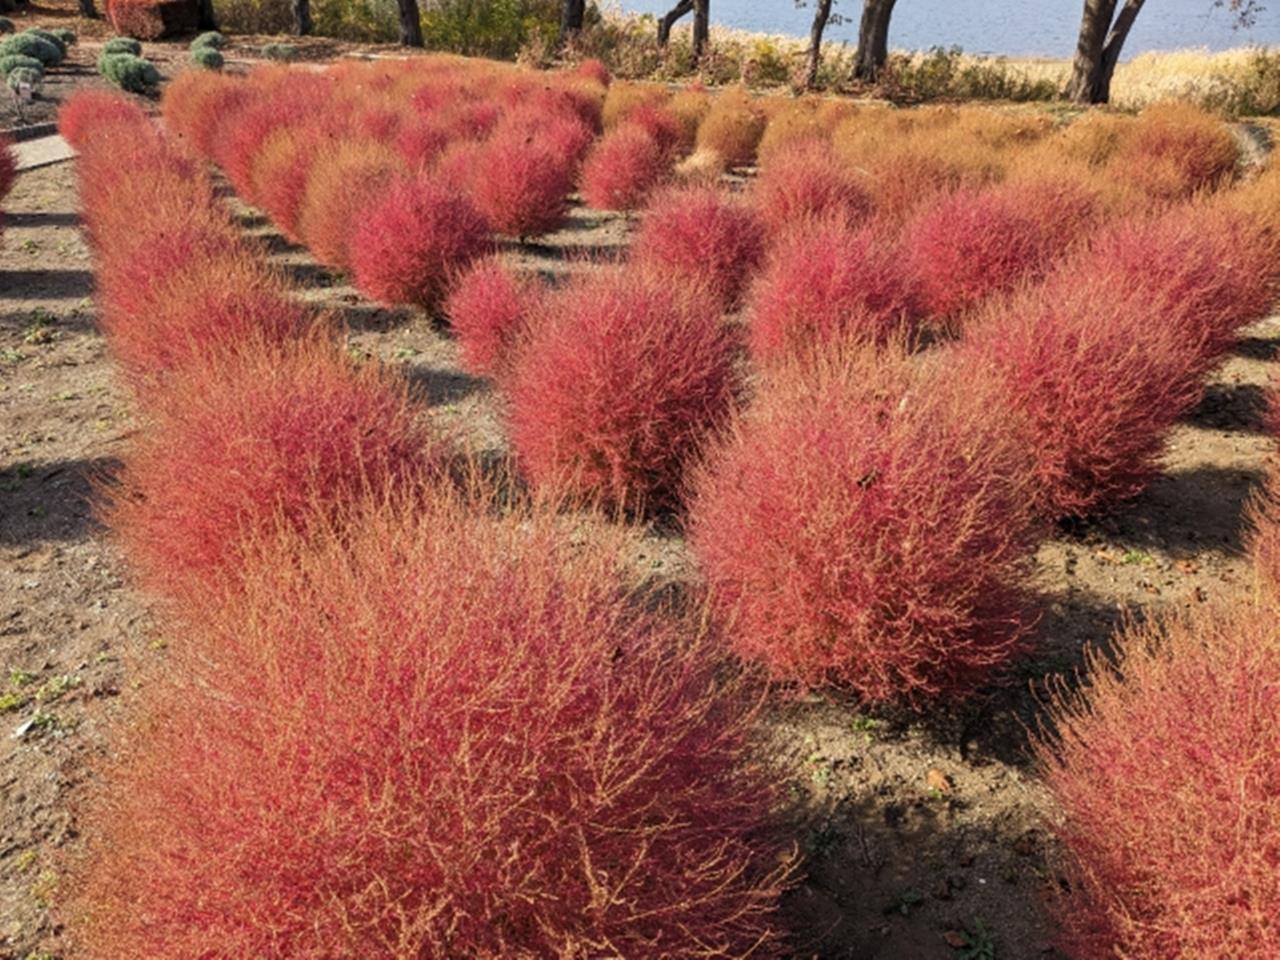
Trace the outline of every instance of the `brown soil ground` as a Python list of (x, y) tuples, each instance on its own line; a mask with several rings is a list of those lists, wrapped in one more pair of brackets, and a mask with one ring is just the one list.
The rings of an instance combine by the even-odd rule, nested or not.
[[(1034, 650), (1014, 682), (963, 709), (921, 718), (866, 713), (853, 703), (817, 699), (777, 707), (768, 721), (769, 742), (784, 771), (792, 803), (788, 815), (807, 877), (786, 907), (801, 938), (798, 956), (832, 958), (1011, 960), (1052, 956), (1053, 929), (1044, 904), (1062, 882), (1044, 822), (1054, 812), (1028, 758), (1027, 734), (1043, 711), (1037, 693), (1054, 674), (1071, 678), (1086, 644), (1104, 644), (1124, 616), (1242, 596), (1251, 581), (1242, 553), (1244, 507), (1274, 448), (1259, 422), (1280, 349), (1280, 318), (1257, 325), (1214, 377), (1203, 403), (1171, 438), (1163, 476), (1142, 496), (1112, 515), (1059, 531), (1036, 555), (1035, 578), (1042, 614)], [(0, 938), (0, 960), (50, 960), (65, 956), (56, 917), (59, 860), (77, 844), (76, 801), (108, 745), (104, 728), (133, 687), (139, 662), (161, 654), (144, 599), (130, 589), (120, 557), (92, 515), (94, 484), (109, 483), (135, 425), (131, 397), (118, 379), (94, 324), (90, 258), (78, 227), (73, 162), (23, 173), (7, 202), (0, 251)], [(344, 315), (352, 349), (404, 370), (432, 419), (462, 433), (479, 450), (502, 451), (501, 408), (489, 385), (460, 371), (449, 334), (424, 314), (379, 309), (278, 235), (261, 215), (238, 208), (243, 225), (309, 298)], [(567, 228), (534, 244), (510, 247), (511, 258), (552, 276), (587, 267), (585, 257), (622, 250), (632, 226), (623, 218), (576, 209)], [(657, 577), (684, 579), (691, 566), (679, 535), (653, 530), (637, 542), (637, 559)], [(73, 49), (64, 84), (54, 73), (50, 96), (98, 81), (91, 68), (98, 52), (88, 40)], [(157, 44), (151, 54), (168, 73), (181, 68), (185, 47)], [(316, 57), (358, 48), (316, 44)]]

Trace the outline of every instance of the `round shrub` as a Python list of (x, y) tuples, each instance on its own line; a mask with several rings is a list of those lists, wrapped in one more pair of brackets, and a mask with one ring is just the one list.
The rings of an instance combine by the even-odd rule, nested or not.
[(25, 33), (30, 35), (39, 37), (48, 41), (56, 47), (59, 52), (59, 58), (58, 62), (65, 58), (68, 44), (58, 33), (40, 28), (28, 28)]
[(951, 319), (974, 308), (988, 298), (1043, 270), (1053, 250), (1037, 220), (1008, 193), (999, 189), (962, 189), (925, 208), (904, 230), (904, 251), (920, 279), (922, 293), (929, 313), (937, 319)]
[(1007, 416), (1025, 418), (1036, 459), (1038, 507), (1048, 517), (1082, 516), (1140, 493), (1155, 474), (1168, 431), (1200, 398), (1201, 347), (1166, 319), (1173, 303), (1132, 283), (1131, 279), (1086, 253), (1067, 262), (1042, 284), (1001, 303), (969, 332), (960, 349), (969, 378), (993, 378), (1005, 396), (999, 403)]
[(299, 48), (293, 45), (284, 43), (272, 43), (264, 46), (261, 51), (262, 56), (267, 59), (286, 62), (296, 60), (300, 53)]
[(1198, 205), (1182, 205), (1154, 217), (1129, 217), (1100, 233), (1093, 240), (1095, 270), (1114, 274), (1117, 281), (1166, 305), (1161, 323), (1176, 327), (1189, 344), (1199, 347), (1199, 373), (1205, 374), (1227, 354), (1238, 339), (1241, 328), (1270, 314), (1276, 295), (1274, 250), (1250, 214)]
[(825, 349), (772, 372), (753, 403), (693, 477), (689, 516), (690, 544), (735, 648), (744, 659), (761, 663), (775, 680), (809, 688), (835, 685), (873, 703), (961, 697), (994, 680), (1020, 648), (1028, 623), (1024, 615), (1026, 566), (1036, 535), (1029, 508), (1029, 466), (1005, 413), (954, 369), (921, 369), (905, 354), (873, 348)]
[(564, 539), (556, 517), (543, 512), (490, 519), (483, 504), (452, 505), (439, 494), (387, 506), (361, 501), (357, 518), (302, 539), (288, 535), (264, 544), (248, 561), (243, 591), (228, 601), (207, 603), (155, 679), (88, 814), (93, 845), (76, 878), (70, 928), (87, 957), (356, 957), (452, 957), (569, 957), (605, 954), (639, 960), (783, 956), (778, 906), (791, 858), (768, 820), (776, 789), (750, 754), (751, 695), (692, 618), (634, 604), (630, 579), (615, 560)]
[(765, 243), (764, 226), (751, 208), (722, 191), (712, 187), (692, 187), (667, 191), (649, 206), (632, 245), (632, 260), (643, 267), (652, 269), (673, 283), (693, 285), (707, 291), (726, 309), (737, 305), (747, 284), (764, 257)]
[(540, 292), (536, 282), (516, 274), (495, 255), (480, 262), (460, 278), (445, 304), (444, 310), (459, 345), (459, 364), (466, 372), (483, 377), (496, 377), (504, 374), (511, 363), (514, 351), (526, 328), (530, 316), (537, 312)]
[(357, 367), (326, 337), (292, 339), (273, 345), (248, 337), (231, 348), (211, 351), (176, 370), (164, 384), (164, 402), (150, 405), (153, 419), (127, 452), (120, 490), (106, 515), (142, 585), (163, 595), (184, 599), (224, 583), (239, 584), (245, 546), (280, 526), (305, 530), (319, 518), (341, 511), (363, 491), (389, 484), (415, 482), (433, 467), (434, 446), (418, 422), (404, 382), (372, 365)]
[(224, 64), (224, 57), (218, 50), (211, 47), (198, 47), (191, 50), (191, 62), (204, 69), (213, 70), (220, 70)]
[(772, 162), (765, 167), (752, 186), (751, 198), (774, 234), (809, 220), (839, 218), (854, 224), (867, 219), (874, 209), (871, 194), (860, 178), (843, 166), (835, 156), (829, 144), (813, 140), (804, 140), (779, 147)]
[(540, 235), (557, 229), (565, 219), (576, 166), (575, 157), (556, 152), (551, 144), (534, 139), (517, 129), (496, 130), (475, 155), (469, 195), (495, 232), (517, 238)]
[(8, 37), (0, 43), (0, 56), (13, 55), (22, 55), (34, 58), (46, 67), (55, 65), (61, 61), (63, 55), (60, 49), (54, 42), (30, 32), (22, 32)]
[(904, 267), (903, 259), (895, 244), (867, 228), (859, 229), (839, 218), (803, 223), (781, 237), (772, 250), (750, 294), (748, 305), (749, 345), (754, 359), (768, 364), (794, 352), (815, 349), (823, 343), (858, 340), (884, 344), (899, 338), (913, 340), (924, 314), (914, 278)]
[(298, 231), (317, 259), (331, 266), (346, 270), (351, 266), (351, 245), (356, 225), (366, 217), (373, 204), (381, 199), (390, 184), (405, 173), (404, 162), (391, 149), (375, 142), (349, 140), (335, 143), (312, 161), (298, 216)]
[(1275, 855), (1280, 846), (1280, 763), (1275, 734), (1280, 725), (1280, 654), (1274, 608), (1237, 607), (1231, 614), (1187, 616), (1131, 628), (1119, 636), (1113, 656), (1092, 655), (1088, 683), (1079, 693), (1061, 695), (1051, 718), (1057, 734), (1040, 744), (1039, 755), (1058, 810), (1055, 828), (1069, 856), (1071, 889), (1057, 904), (1066, 953), (1084, 960), (1121, 956), (1144, 960), (1173, 957), (1264, 957), (1280, 953), (1280, 880)]
[(509, 436), (521, 469), (534, 486), (637, 513), (677, 506), (686, 465), (699, 453), (707, 436), (725, 421), (735, 397), (734, 345), (714, 301), (703, 293), (681, 288), (648, 271), (614, 269), (583, 277), (550, 296), (518, 352), (507, 387)]
[(150, 122), (146, 115), (137, 104), (114, 92), (95, 90), (83, 90), (68, 98), (58, 110), (57, 119), (58, 132), (76, 151), (83, 152), (92, 133), (115, 125), (148, 127)]
[(217, 31), (206, 31), (198, 35), (191, 43), (190, 48), (193, 52), (201, 48), (209, 49), (220, 50), (227, 45), (227, 39), (223, 34)]
[(147, 60), (131, 54), (105, 54), (99, 58), (98, 65), (99, 72), (108, 80), (129, 92), (144, 93), (158, 85), (161, 79), (160, 74), (154, 64)]
[(605, 64), (597, 58), (586, 58), (578, 63), (574, 69), (574, 73), (593, 81), (604, 87), (609, 87), (612, 81), (610, 72)]
[(639, 125), (624, 123), (598, 140), (586, 158), (581, 175), (581, 192), (587, 203), (596, 209), (633, 210), (643, 205), (654, 188), (671, 173), (671, 161), (651, 134)]
[(295, 242), (301, 242), (299, 220), (311, 170), (322, 147), (322, 138), (319, 131), (309, 127), (287, 126), (276, 130), (266, 136), (251, 162), (250, 175), (255, 203), (263, 208), (286, 237)]
[(1186, 197), (1199, 190), (1216, 188), (1233, 178), (1239, 158), (1239, 148), (1227, 125), (1211, 115), (1190, 104), (1177, 101), (1165, 101), (1146, 108), (1132, 125), (1127, 135), (1118, 145), (1109, 165), (1109, 171), (1114, 175), (1132, 182), (1155, 198), (1170, 200)]
[(13, 21), (6, 17), (0, 16), (0, 34), (14, 34), (15, 28)]
[(127, 262), (100, 272), (101, 324), (117, 360), (129, 371), (135, 383), (142, 384), (198, 358), (203, 353), (233, 347), (246, 340), (279, 343), (304, 334), (313, 321), (307, 308), (292, 297), (281, 279), (266, 269), (254, 256), (232, 246), (224, 232), (212, 233), (199, 227), (189, 231), (182, 222), (170, 223), (160, 238), (141, 242)]
[(457, 274), (492, 246), (487, 223), (470, 202), (436, 183), (428, 174), (417, 178), (399, 181), (383, 192), (357, 226), (352, 243), (352, 263), (356, 285), (366, 296), (391, 304), (412, 304), (429, 311), (438, 308)]
[(710, 150), (720, 155), (730, 167), (749, 165), (754, 161), (757, 147), (765, 129), (766, 120), (744, 89), (722, 93), (713, 99), (710, 109), (698, 127), (696, 142), (697, 148)]
[(131, 54), (135, 56), (141, 56), (142, 48), (140, 41), (131, 37), (113, 37), (104, 42), (102, 54)]
[(17, 54), (11, 54), (0, 57), (0, 76), (6, 77), (15, 70), (20, 69), (35, 71), (43, 75), (43, 66), (39, 60), (25, 55)]
[(67, 28), (56, 28), (50, 32), (62, 42), (64, 50), (77, 43), (78, 39), (74, 31)]
[(44, 75), (41, 70), (25, 67), (19, 67), (8, 72), (7, 81), (9, 88), (15, 92), (19, 91), (24, 85), (33, 92), (38, 92), (42, 85)]

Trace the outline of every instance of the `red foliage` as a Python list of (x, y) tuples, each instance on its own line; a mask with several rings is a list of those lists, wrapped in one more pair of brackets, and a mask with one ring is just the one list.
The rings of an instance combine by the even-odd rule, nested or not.
[(392, 304), (412, 304), (431, 311), (439, 306), (457, 273), (492, 246), (486, 222), (469, 202), (434, 182), (430, 175), (420, 175), (414, 179), (404, 179), (388, 188), (357, 226), (352, 244), (352, 258), (356, 285), (366, 296)]
[(632, 511), (672, 507), (678, 502), (684, 468), (709, 434), (727, 417), (735, 396), (734, 345), (711, 298), (667, 282), (650, 272), (615, 269), (584, 276), (551, 296), (516, 358), (508, 386), (508, 431), (521, 468), (533, 485)]
[(536, 236), (556, 229), (564, 221), (576, 163), (574, 157), (556, 153), (554, 147), (517, 130), (496, 131), (477, 153), (470, 185), (470, 197), (495, 231), (513, 237)]
[(770, 363), (793, 351), (840, 340), (858, 339), (883, 344), (900, 337), (914, 338), (923, 311), (911, 275), (903, 269), (902, 258), (895, 245), (869, 229), (858, 229), (839, 219), (801, 223), (776, 244), (752, 290), (748, 306), (750, 346), (755, 359)]
[(160, 0), (105, 0), (105, 12), (115, 34), (149, 41), (159, 39), (165, 35), (167, 28), (161, 12)]
[(477, 505), (449, 506), (438, 493), (432, 502), (365, 506), (365, 518), (310, 538), (270, 542), (250, 560), (243, 593), (227, 604), (210, 603), (170, 652), (86, 817), (93, 846), (77, 872), (69, 920), (85, 958), (300, 957), (624, 957), (639, 960), (782, 956), (777, 903), (787, 881), (789, 855), (768, 824), (775, 787), (750, 755), (751, 695), (690, 616), (635, 604), (619, 563), (564, 538), (556, 517), (541, 513), (490, 520)]
[(1168, 302), (1117, 273), (1100, 270), (1096, 261), (1087, 255), (1068, 261), (1043, 284), (1000, 304), (970, 335), (960, 349), (969, 378), (992, 378), (1002, 386), (1004, 415), (1025, 417), (1030, 433), (1028, 442), (1036, 453), (1040, 507), (1048, 517), (1079, 516), (1140, 493), (1153, 476), (1169, 430), (1199, 399), (1200, 346), (1167, 320)]
[(654, 188), (671, 173), (671, 159), (658, 142), (641, 126), (625, 122), (597, 141), (587, 157), (582, 170), (581, 189), (584, 198), (589, 205), (598, 209), (633, 210), (643, 205)]
[(17, 158), (10, 140), (4, 137), (0, 137), (0, 203), (4, 200), (12, 188), (17, 176)]
[(310, 310), (293, 298), (281, 278), (268, 271), (252, 252), (237, 248), (222, 235), (177, 229), (155, 235), (135, 252), (142, 258), (154, 252), (156, 258), (136, 261), (121, 269), (100, 269), (100, 323), (114, 354), (138, 386), (145, 386), (159, 375), (185, 365), (218, 348), (234, 348), (248, 341), (277, 344), (303, 334), (314, 323)]
[(203, 158), (212, 159), (220, 128), (224, 123), (231, 130), (238, 120), (239, 111), (253, 100), (253, 91), (243, 79), (216, 71), (189, 70), (179, 73), (164, 86), (161, 107), (166, 126), (176, 136), (183, 140), (191, 151)]
[(352, 239), (357, 225), (367, 219), (372, 207), (380, 202), (390, 185), (407, 172), (404, 161), (386, 146), (373, 142), (348, 140), (337, 144), (317, 156), (311, 166), (298, 216), (298, 231), (318, 260), (340, 269), (350, 269)]
[(597, 58), (587, 58), (580, 62), (573, 72), (594, 81), (607, 88), (612, 83), (612, 77), (606, 65)]
[(273, 97), (269, 100), (249, 103), (240, 112), (233, 123), (228, 123), (212, 146), (214, 161), (219, 165), (241, 197), (251, 203), (255, 201), (252, 173), (259, 151), (268, 137), (281, 127), (280, 112), (289, 107)]
[(82, 90), (65, 101), (58, 111), (57, 118), (58, 131), (71, 146), (78, 151), (83, 151), (90, 135), (118, 123), (129, 125), (142, 125), (150, 122), (136, 102), (114, 92), (98, 90)]
[(324, 136), (316, 129), (299, 127), (283, 127), (268, 135), (254, 157), (250, 174), (255, 202), (264, 209), (286, 237), (294, 241), (301, 241), (299, 221), (310, 175)]
[(273, 345), (249, 337), (231, 348), (192, 358), (166, 381), (163, 403), (152, 405), (153, 420), (126, 454), (121, 489), (107, 510), (108, 521), (124, 544), (132, 564), (145, 586), (167, 595), (183, 596), (239, 574), (237, 563), (246, 541), (281, 524), (305, 529), (315, 518), (341, 508), (369, 485), (408, 481), (427, 470), (435, 453), (417, 422), (404, 383), (372, 366), (354, 367), (329, 340), (317, 336)]
[(835, 156), (829, 143), (815, 140), (805, 140), (780, 147), (752, 186), (752, 198), (772, 232), (776, 233), (813, 219), (843, 219), (851, 223), (861, 222), (871, 215), (875, 203), (866, 185)]
[(1025, 628), (1022, 583), (1035, 532), (1029, 512), (1029, 466), (1003, 411), (952, 369), (922, 369), (904, 354), (866, 346), (822, 351), (772, 372), (747, 412), (694, 476), (689, 516), (690, 543), (739, 655), (763, 664), (775, 679), (810, 687), (834, 684), (875, 702), (962, 696), (991, 681), (1018, 650)]
[(1131, 628), (1119, 637), (1114, 662), (1095, 654), (1088, 684), (1081, 693), (1060, 698), (1053, 717), (1058, 733), (1038, 750), (1060, 813), (1056, 828), (1071, 861), (1071, 891), (1058, 902), (1067, 955), (1089, 960), (1122, 956), (1136, 960), (1163, 960), (1170, 957), (1227, 958), (1280, 956), (1280, 870), (1280, 753), (1276, 749), (1276, 730), (1280, 728), (1280, 656), (1274, 608), (1236, 608), (1232, 615), (1204, 615)]
[(470, 197), (477, 163), (484, 146), (474, 141), (464, 140), (451, 143), (436, 158), (433, 170), (435, 177), (440, 184), (454, 191)]
[(666, 157), (674, 160), (681, 152), (687, 152), (692, 142), (684, 142), (684, 131), (679, 120), (673, 112), (657, 103), (641, 103), (626, 114), (626, 123), (638, 126), (647, 132), (655, 141)]
[(451, 137), (448, 131), (440, 122), (430, 119), (409, 120), (399, 129), (395, 142), (396, 149), (414, 171), (430, 167), (451, 142)]
[(649, 206), (632, 245), (632, 260), (641, 267), (653, 269), (672, 283), (694, 285), (711, 293), (724, 308), (737, 306), (747, 284), (764, 257), (765, 245), (764, 226), (750, 207), (718, 189), (710, 187), (690, 187), (666, 191)]
[(459, 280), (444, 308), (459, 344), (459, 364), (467, 373), (490, 378), (503, 374), (511, 363), (513, 351), (531, 314), (536, 312), (540, 296), (538, 284), (514, 273), (496, 256), (477, 264)]
[(1199, 190), (1215, 188), (1230, 180), (1238, 163), (1239, 150), (1229, 128), (1218, 119), (1187, 103), (1170, 101), (1156, 104), (1144, 110), (1116, 150), (1109, 167), (1114, 174), (1135, 184), (1156, 198), (1170, 200), (1186, 197)]
[(1275, 298), (1273, 251), (1258, 225), (1243, 213), (1200, 205), (1182, 205), (1154, 218), (1123, 220), (1095, 239), (1090, 270), (1115, 274), (1117, 281), (1162, 303), (1166, 307), (1158, 322), (1177, 328), (1189, 343), (1200, 346), (1202, 374), (1216, 364), (1236, 341), (1241, 327), (1267, 316)]
[(986, 299), (1045, 272), (1054, 256), (1061, 254), (1076, 238), (1087, 217), (1087, 209), (1077, 217), (1068, 215), (1067, 187), (1055, 192), (1036, 184), (1020, 183), (984, 189), (962, 189), (931, 205), (905, 227), (904, 250), (919, 276), (928, 312), (937, 318), (953, 318), (981, 304)]

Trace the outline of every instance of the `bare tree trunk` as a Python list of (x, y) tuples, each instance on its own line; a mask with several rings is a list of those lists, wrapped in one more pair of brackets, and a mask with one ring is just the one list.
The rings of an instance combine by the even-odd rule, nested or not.
[(709, 37), (709, 12), (710, 0), (694, 0), (693, 51), (693, 56), (695, 63), (701, 60), (706, 48)]
[(816, 84), (821, 58), (821, 46), (823, 35), (831, 13), (832, 0), (817, 0), (810, 38), (811, 44), (808, 53), (808, 61), (805, 78), (805, 89), (812, 90)]
[(399, 17), (399, 43), (404, 46), (421, 48), (425, 46), (421, 26), (421, 18), (417, 0), (397, 0)]
[(582, 31), (585, 13), (585, 0), (562, 0), (559, 42), (561, 46), (573, 35)]
[(864, 82), (875, 82), (879, 77), (887, 61), (888, 51), (888, 34), (891, 17), (896, 0), (865, 0), (860, 25), (858, 47), (855, 55), (854, 78)]
[(310, 0), (291, 0), (291, 6), (295, 34), (299, 36), (307, 36), (312, 33), (313, 27), (310, 6)]
[(1096, 103), (1105, 103), (1109, 101), (1111, 84), (1121, 51), (1135, 20), (1143, 7), (1145, 0), (1127, 0), (1112, 26), (1103, 49), (1101, 67), (1099, 72)]
[(81, 16), (92, 19), (96, 19), (100, 16), (97, 11), (93, 0), (79, 0), (79, 8)]
[(198, 8), (198, 29), (202, 31), (211, 30), (217, 30), (218, 26), (213, 6), (212, 0), (200, 0)]
[(671, 29), (676, 22), (694, 10), (694, 0), (679, 0), (679, 2), (658, 21), (658, 28), (657, 41), (660, 47), (668, 46)]
[(1101, 77), (1103, 50), (1116, 6), (1116, 0), (1085, 0), (1081, 26), (1073, 62), (1072, 75), (1065, 91), (1065, 96), (1072, 101), (1085, 104), (1098, 102), (1096, 95)]

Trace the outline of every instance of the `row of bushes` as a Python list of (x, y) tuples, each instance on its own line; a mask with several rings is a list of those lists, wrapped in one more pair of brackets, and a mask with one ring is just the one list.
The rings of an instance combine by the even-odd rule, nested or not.
[(610, 533), (586, 546), (549, 510), (508, 506), (448, 479), (445, 444), (422, 425), (399, 378), (347, 358), (328, 320), (308, 314), (217, 207), (203, 168), (128, 103), (99, 94), (82, 94), (63, 107), (59, 126), (80, 152), (81, 202), (95, 260), (103, 331), (137, 392), (144, 421), (106, 515), (140, 580), (161, 598), (171, 646), (148, 679), (85, 820), (89, 842), (65, 910), (84, 956), (574, 956), (775, 956), (782, 950), (775, 906), (790, 870), (788, 853), (767, 824), (773, 788), (747, 755), (754, 698), (691, 611), (676, 611), (638, 595)]
[[(1280, 178), (1275, 172), (1238, 186), (1229, 135), (1209, 117), (1175, 106), (1059, 131), (1036, 120), (962, 111), (856, 114), (837, 125), (814, 123), (821, 106), (770, 115), (746, 98), (718, 99), (685, 125), (673, 102), (625, 103), (625, 88), (558, 76), (548, 86), (492, 66), (340, 67), (363, 105), (345, 104), (331, 77), (274, 69), (247, 83), (204, 77), (174, 86), (164, 108), (171, 128), (323, 258), (353, 271), (366, 290), (434, 308), (444, 299), (465, 363), (494, 378), (504, 400), (511, 443), (526, 480), (556, 503), (566, 498), (641, 514), (676, 509), (710, 592), (711, 622), (745, 661), (790, 687), (837, 686), (869, 700), (922, 702), (987, 686), (1023, 647), (1033, 612), (1027, 607), (1027, 563), (1047, 520), (1082, 515), (1135, 495), (1154, 475), (1165, 438), (1245, 324), (1265, 314), (1275, 297)], [(385, 916), (385, 894), (412, 904), (410, 932), (395, 926), (397, 955), (556, 952), (575, 941), (644, 956), (657, 942), (638, 917), (581, 894), (629, 863), (617, 852), (603, 868), (593, 837), (573, 838), (578, 864), (561, 903), (588, 905), (548, 915), (518, 880), (550, 863), (532, 853), (487, 876), (484, 924), (450, 936), (419, 912), (445, 909), (435, 899), (440, 860), (399, 859), (387, 883), (357, 905), (350, 887), (299, 908), (297, 884), (251, 885), (225, 878), (228, 863), (255, 875), (258, 835), (243, 824), (310, 822), (325, 790), (368, 817), (368, 796), (402, 819), (424, 788), (384, 771), (435, 731), (407, 705), (446, 684), (403, 650), (406, 636), (458, 638), (458, 658), (475, 646), (480, 676), (458, 681), (493, 693), (521, 728), (565, 731), (571, 756), (590, 717), (613, 770), (627, 731), (653, 703), (615, 691), (630, 712), (616, 728), (581, 705), (532, 718), (508, 682), (541, 682), (519, 652), (597, 655), (564, 612), (662, 637), (666, 660), (637, 655), (647, 691), (670, 694), (671, 671), (697, 678), (696, 716), (727, 717), (725, 778), (744, 771), (740, 690), (704, 682), (717, 659), (674, 611), (597, 604), (627, 591), (626, 577), (589, 549), (590, 570), (556, 554), (564, 522), (536, 509), (482, 521), (439, 482), (406, 483), (404, 476), (439, 477), (438, 456), (405, 471), (385, 468), (386, 437), (360, 416), (337, 415), (321, 400), (327, 392), (269, 353), (245, 382), (306, 387), (308, 415), (245, 413), (257, 390), (222, 394), (206, 375), (161, 390), (159, 406), (184, 411), (218, 404), (219, 413), (192, 422), (199, 444), (159, 433), (140, 492), (115, 518), (146, 581), (200, 613), (193, 621), (234, 624), (182, 664), (198, 679), (163, 709), (208, 688), (249, 737), (268, 745), (227, 767), (240, 775), (233, 790), (219, 773), (166, 788), (171, 772), (144, 750), (133, 768), (153, 778), (126, 782), (149, 803), (166, 809), (144, 816), (127, 804), (107, 833), (133, 839), (103, 878), (163, 877), (165, 921), (111, 942), (127, 954), (164, 952), (193, 888), (219, 890), (217, 936), (257, 955), (268, 927), (246, 903), (302, 918), (285, 955), (312, 951), (358, 929), (330, 911)], [(1184, 833), (1154, 833), (1159, 810), (1120, 790), (1161, 740), (1107, 763), (1129, 744), (1104, 729), (1111, 710), (1062, 705), (1068, 744), (1044, 748), (1067, 813), (1083, 899), (1071, 902), (1081, 955), (1200, 948), (1191, 920), (1233, 946), (1265, 933), (1268, 895), (1173, 871), (1196, 897), (1160, 899), (1138, 842), (1161, 838), (1144, 856), (1167, 863)], [(582, 183), (618, 131), (654, 144), (663, 173), (640, 194), (652, 200), (626, 263), (584, 272), (555, 290), (483, 256), (492, 230), (518, 235), (562, 219), (571, 176), (537, 177), (520, 163), (548, 143), (585, 160)], [(665, 907), (676, 942), (739, 956), (754, 935), (769, 939), (779, 876), (760, 861), (763, 809), (722, 811), (700, 792), (683, 822), (694, 857), (620, 869), (625, 879), (651, 868), (671, 897), (712, 879), (696, 867), (732, 865), (742, 880), (695, 914)], [(305, 430), (317, 422), (350, 424), (375, 450), (344, 459), (331, 445), (311, 472), (237, 469), (234, 485), (208, 466), (257, 450), (309, 450)], [(697, 145), (729, 162), (764, 164), (746, 197), (703, 186), (651, 194), (676, 168), (672, 155)], [(369, 850), (365, 864), (383, 863), (343, 816), (330, 834), (271, 853), (313, 889), (341, 881), (330, 850)], [(1215, 868), (1271, 834), (1220, 789)], [(171, 809), (225, 826), (228, 847), (194, 870), (194, 842), (174, 827)], [(678, 762), (632, 795), (681, 803), (693, 795)], [(558, 828), (557, 808), (474, 806), (533, 836), (529, 816)], [(756, 380), (744, 381), (736, 334), (722, 313), (742, 307)], [(404, 243), (387, 246), (360, 269), (369, 215)], [(407, 643), (444, 671), (460, 671), (452, 646)], [(366, 758), (335, 769), (291, 736)], [(1173, 765), (1188, 796), (1177, 796), (1193, 814), (1203, 783), (1195, 769)], [(1106, 844), (1105, 819), (1128, 814), (1132, 845)], [(511, 783), (546, 773), (498, 750)], [(441, 541), (461, 544), (458, 580), (441, 570)], [(705, 859), (720, 816), (733, 860)], [(1143, 688), (1095, 683), (1150, 713)], [(463, 801), (477, 780), (429, 769)], [(490, 756), (484, 739), (448, 742), (456, 757)], [(193, 583), (232, 580), (228, 597), (205, 601)], [(381, 494), (371, 507), (338, 478), (356, 478)], [(147, 840), (178, 836), (159, 870)], [(315, 682), (302, 682), (334, 649), (350, 650)], [(627, 653), (613, 659), (608, 683), (634, 677)], [(246, 704), (308, 704), (260, 719)], [(534, 752), (583, 780), (564, 752)], [(1187, 699), (1151, 693), (1172, 719)], [(675, 730), (661, 728), (644, 746), (672, 747)], [(313, 145), (339, 140), (334, 156), (315, 159)], [(335, 108), (317, 125), (312, 96)]]

